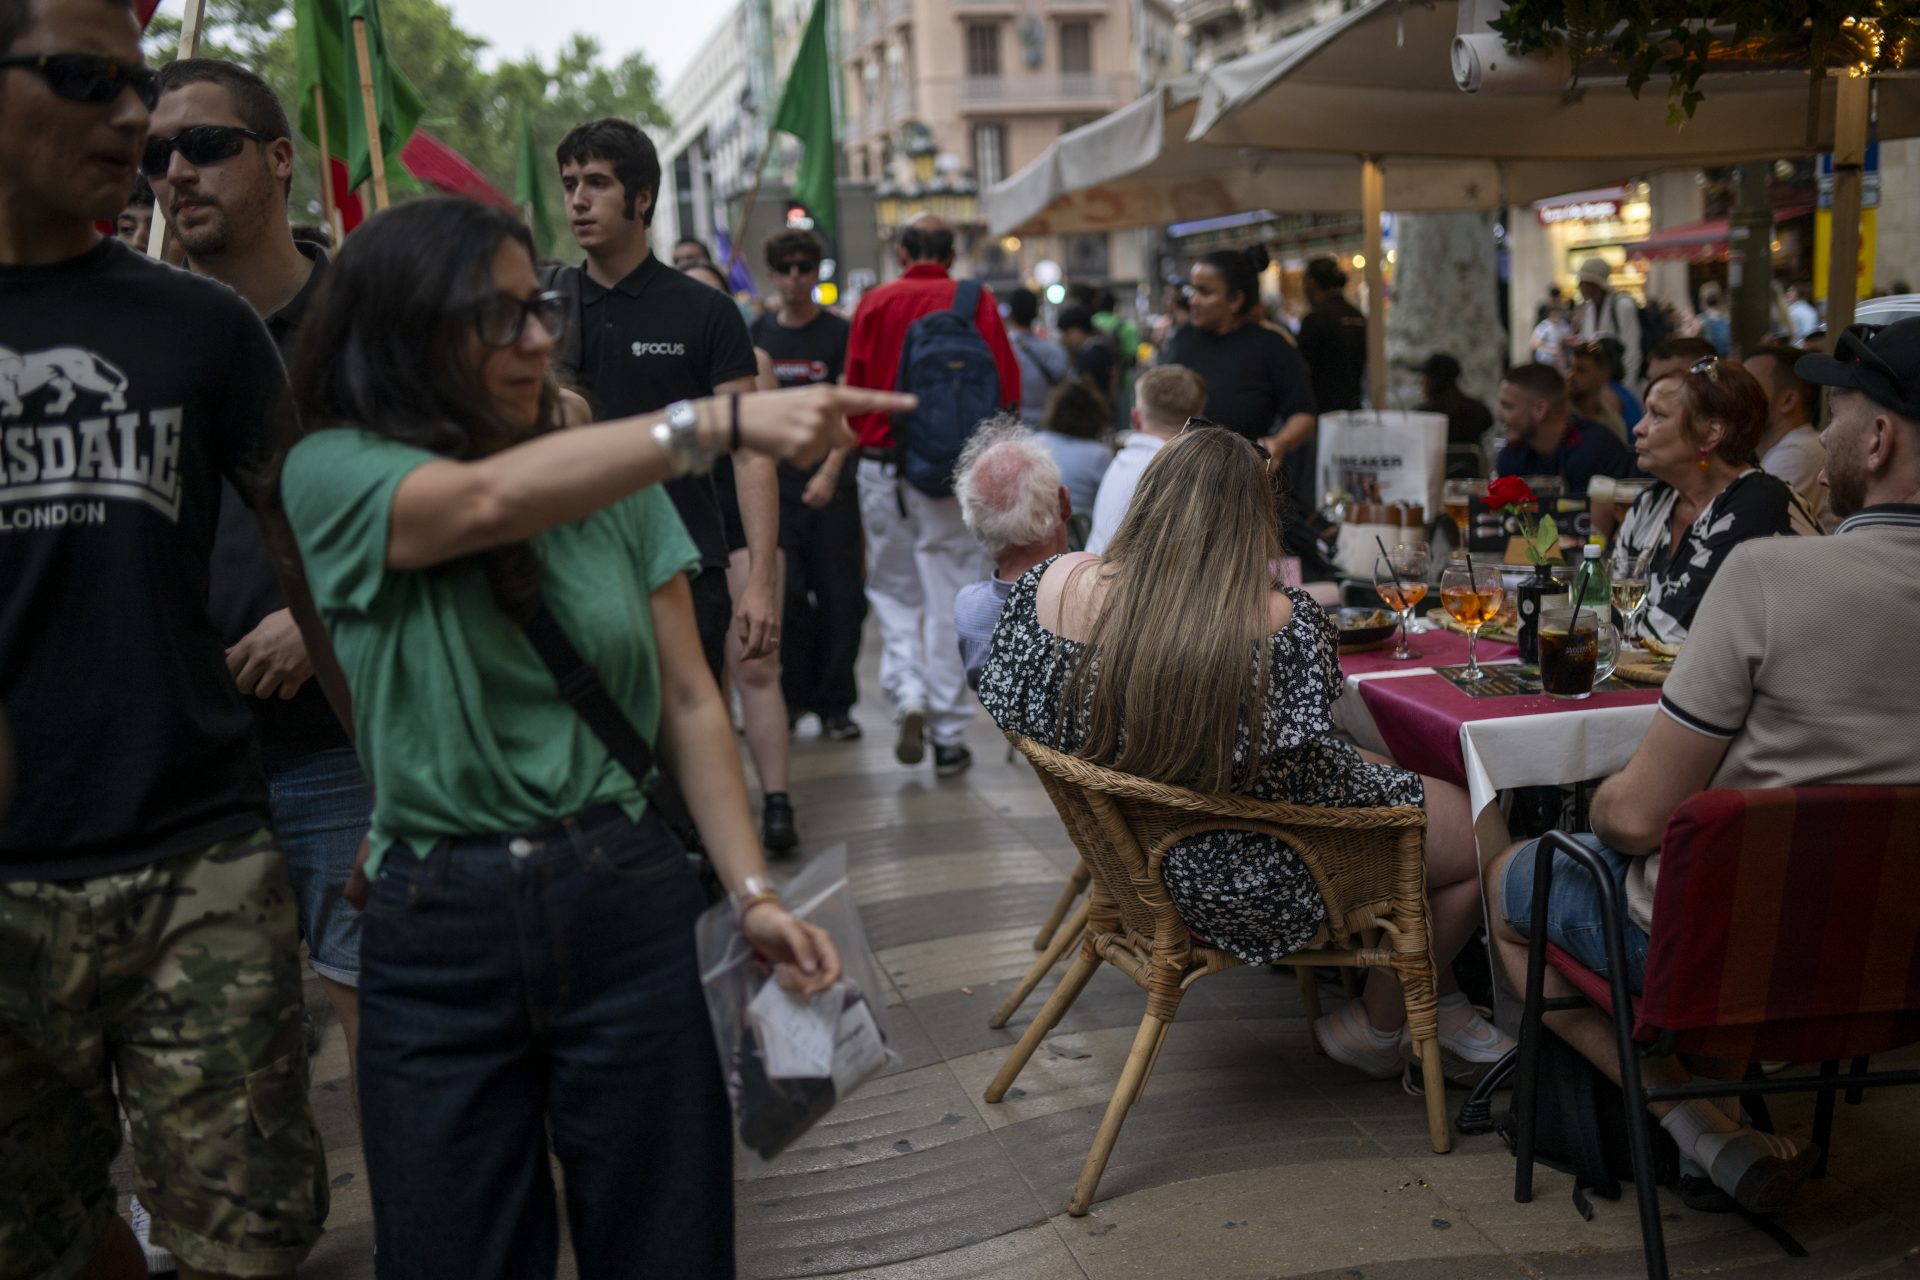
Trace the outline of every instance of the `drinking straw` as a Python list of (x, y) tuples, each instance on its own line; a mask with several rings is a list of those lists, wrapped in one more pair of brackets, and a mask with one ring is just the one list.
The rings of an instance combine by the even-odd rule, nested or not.
[[(1400, 594), (1400, 598), (1403, 602), (1403, 607), (1410, 609), (1412, 607), (1404, 605), (1407, 595), (1405, 587), (1380, 535), (1376, 534), (1376, 544), (1380, 549), (1382, 557), (1388, 566), (1395, 585)], [(1402, 610), (1395, 610), (1396, 614)]]
[(1584, 588), (1591, 572), (1592, 560), (1585, 560), (1582, 565), (1574, 589), (1575, 609), (1569, 625), (1569, 636), (1578, 635), (1578, 624), (1584, 600)]

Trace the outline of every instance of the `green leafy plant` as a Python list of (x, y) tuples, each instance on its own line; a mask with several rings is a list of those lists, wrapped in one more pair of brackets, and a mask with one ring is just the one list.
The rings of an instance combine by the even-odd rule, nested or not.
[(1668, 123), (1680, 124), (1691, 118), (1704, 96), (1699, 80), (1710, 70), (1805, 67), (1816, 80), (1829, 73), (1861, 74), (1909, 67), (1920, 54), (1920, 0), (1879, 0), (1848, 4), (1825, 0), (1796, 4), (1781, 0), (1692, 0), (1516, 0), (1490, 24), (1513, 54), (1566, 51), (1572, 66), (1569, 91), (1577, 90), (1582, 65), (1598, 59), (1618, 66), (1635, 96), (1659, 70), (1668, 74)]
[(1496, 478), (1488, 487), (1487, 503), (1516, 521), (1520, 529), (1522, 544), (1530, 562), (1538, 567), (1560, 561), (1559, 530), (1553, 516), (1541, 514), (1538, 498), (1524, 481), (1514, 476)]

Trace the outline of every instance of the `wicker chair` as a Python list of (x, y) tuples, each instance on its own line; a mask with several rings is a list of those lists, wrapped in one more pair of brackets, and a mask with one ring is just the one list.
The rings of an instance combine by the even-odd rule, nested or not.
[[(1196, 941), (1174, 911), (1160, 875), (1161, 859), (1176, 842), (1203, 831), (1225, 829), (1261, 832), (1285, 841), (1310, 869), (1328, 908), (1328, 922), (1316, 939), (1281, 962), (1297, 967), (1307, 1017), (1320, 1016), (1311, 966), (1385, 967), (1396, 971), (1405, 989), (1410, 1033), (1422, 1063), (1431, 1149), (1445, 1153), (1451, 1146), (1437, 1036), (1437, 1005), (1423, 862), (1425, 815), (1421, 808), (1323, 809), (1192, 792), (1106, 769), (1015, 735), (1013, 744), (1032, 761), (1092, 876), (1089, 916), (1078, 956), (985, 1092), (986, 1102), (998, 1103), (1102, 963), (1113, 964), (1147, 992), (1147, 1009), (1067, 1208), (1074, 1217), (1087, 1213), (1127, 1112), (1141, 1095), (1186, 988), (1198, 979), (1239, 965), (1234, 956)], [(1361, 931), (1380, 929), (1384, 945), (1366, 946)]]

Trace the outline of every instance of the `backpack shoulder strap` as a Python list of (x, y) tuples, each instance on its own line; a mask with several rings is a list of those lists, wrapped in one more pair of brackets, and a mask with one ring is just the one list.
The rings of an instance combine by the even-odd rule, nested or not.
[(575, 646), (545, 603), (536, 613), (522, 624), (523, 631), (543, 663), (553, 675), (563, 698), (572, 706), (607, 750), (645, 793), (651, 794), (656, 759), (652, 748), (606, 689), (595, 670)]
[(963, 279), (957, 283), (951, 310), (962, 318), (971, 321), (977, 313), (981, 292), (981, 284), (975, 279)]

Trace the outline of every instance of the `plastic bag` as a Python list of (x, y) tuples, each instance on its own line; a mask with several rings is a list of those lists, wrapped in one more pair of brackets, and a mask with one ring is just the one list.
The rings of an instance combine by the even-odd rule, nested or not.
[(829, 932), (842, 959), (843, 976), (834, 986), (809, 1001), (785, 991), (773, 979), (773, 967), (755, 956), (744, 937), (730, 901), (704, 911), (695, 930), (704, 993), (742, 1143), (762, 1159), (770, 1159), (797, 1139), (858, 1086), (899, 1061), (887, 1044), (874, 1001), (882, 995), (847, 879), (845, 845), (837, 845), (812, 860), (782, 891), (790, 912)]

